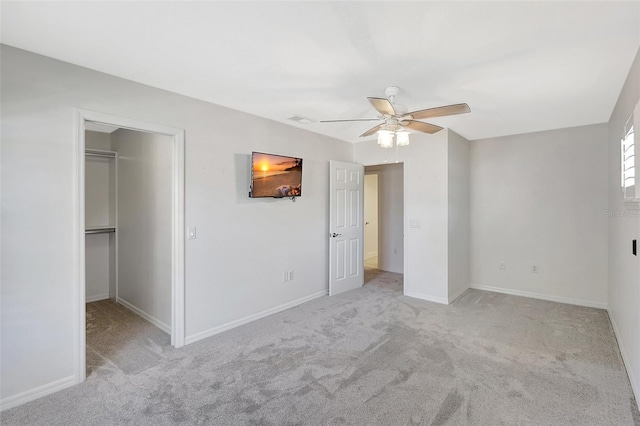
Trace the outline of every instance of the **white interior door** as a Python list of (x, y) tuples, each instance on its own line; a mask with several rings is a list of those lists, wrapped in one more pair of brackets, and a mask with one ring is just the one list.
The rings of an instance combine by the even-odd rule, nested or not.
[(362, 165), (335, 161), (330, 161), (330, 220), (329, 229), (330, 247), (329, 294), (334, 295), (363, 286), (363, 211), (364, 171)]

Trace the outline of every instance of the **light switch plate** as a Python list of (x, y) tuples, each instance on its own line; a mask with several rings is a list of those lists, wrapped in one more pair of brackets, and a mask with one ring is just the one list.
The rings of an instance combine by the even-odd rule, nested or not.
[(189, 227), (188, 230), (188, 239), (196, 239), (196, 227)]

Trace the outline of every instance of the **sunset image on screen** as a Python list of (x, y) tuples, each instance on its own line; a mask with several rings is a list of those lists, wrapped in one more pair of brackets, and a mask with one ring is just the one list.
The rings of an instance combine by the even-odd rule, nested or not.
[(288, 197), (301, 195), (302, 159), (293, 157), (288, 157), (254, 152), (252, 158), (253, 170), (252, 197)]

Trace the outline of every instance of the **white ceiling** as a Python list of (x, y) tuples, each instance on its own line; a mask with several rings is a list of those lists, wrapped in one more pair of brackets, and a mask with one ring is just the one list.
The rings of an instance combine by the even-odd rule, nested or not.
[(413, 110), (467, 101), (472, 110), (471, 114), (434, 119), (430, 122), (450, 128), (470, 139), (474, 139), (604, 122), (608, 120), (640, 43), (640, 2), (308, 2), (3, 2), (2, 7), (2, 39), (3, 43), (146, 84), (165, 89), (352, 142), (358, 141), (358, 135), (376, 123), (314, 123), (303, 125), (286, 119), (295, 115), (313, 120), (376, 117), (365, 97), (384, 96), (384, 88), (393, 84), (403, 89), (395, 101)]

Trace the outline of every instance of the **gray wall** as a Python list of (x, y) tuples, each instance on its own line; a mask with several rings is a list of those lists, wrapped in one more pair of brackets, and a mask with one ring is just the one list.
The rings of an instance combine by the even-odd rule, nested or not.
[[(383, 150), (373, 141), (356, 144), (354, 157), (356, 161), (365, 165), (391, 164), (395, 161), (403, 162), (405, 210), (404, 238), (406, 250), (403, 254), (404, 266), (404, 290), (406, 295), (440, 303), (448, 303), (468, 287), (469, 281), (469, 143), (466, 139), (447, 129), (432, 135), (412, 133), (410, 146), (399, 148), (397, 156), (394, 150)], [(396, 199), (395, 204), (400, 205), (401, 201)]]
[(85, 148), (88, 149), (105, 150), (109, 151), (111, 148), (110, 134), (108, 133), (86, 130), (85, 133)]
[(470, 142), (451, 130), (447, 130), (448, 134), (448, 229), (449, 236), (448, 241), (448, 297), (450, 302), (461, 294), (469, 287), (470, 281), (470, 177), (469, 173), (470, 161)]
[(403, 273), (404, 245), (404, 200), (403, 166), (401, 163), (366, 167), (366, 174), (378, 174), (378, 269), (398, 273)]
[[(531, 296), (539, 296), (565, 302), (606, 308), (607, 256), (607, 220), (604, 213), (607, 208), (607, 163), (606, 124), (579, 127), (471, 141), (471, 280), (474, 285), (487, 286)], [(501, 261), (506, 262), (506, 270), (498, 269)], [(538, 273), (531, 272), (534, 264), (540, 268)]]
[[(639, 50), (609, 122), (608, 131), (609, 168), (608, 191), (608, 209), (611, 214), (607, 219), (608, 231), (608, 300), (610, 317), (615, 328), (618, 341), (637, 400), (640, 396), (640, 266), (639, 257), (631, 255), (631, 240), (640, 238), (640, 212), (623, 203), (623, 197), (620, 179), (620, 141), (623, 136), (623, 126), (640, 100), (640, 52)], [(635, 123), (636, 151), (639, 141), (640, 119)]]
[[(49, 390), (73, 384), (77, 373), (74, 359), (77, 353), (76, 290), (79, 280), (76, 260), (77, 240), (74, 216), (79, 206), (73, 204), (77, 181), (74, 172), (77, 162), (74, 107), (185, 129), (186, 139), (186, 225), (198, 227), (198, 239), (186, 241), (186, 337), (194, 339), (233, 321), (326, 292), (328, 255), (328, 159), (351, 161), (353, 149), (350, 144), (250, 115), (97, 72), (3, 45), (1, 49), (2, 184), (1, 361), (2, 379), (0, 394), (4, 405), (17, 400), (37, 388)], [(297, 201), (248, 198), (250, 152), (254, 150), (304, 158), (303, 196)], [(284, 270), (295, 270), (295, 280), (283, 284), (281, 277)]]
[(448, 210), (448, 160), (447, 131), (442, 131), (432, 135), (415, 133), (411, 135), (411, 145), (399, 149), (397, 158), (393, 149), (385, 150), (380, 148), (375, 140), (354, 144), (354, 160), (366, 166), (383, 164), (396, 161), (402, 162), (404, 167), (405, 213), (404, 289), (405, 295), (443, 303), (448, 303)]
[(118, 300), (136, 308), (167, 332), (171, 330), (171, 306), (172, 176), (173, 142), (170, 136), (120, 129), (111, 134), (111, 148), (118, 152)]

